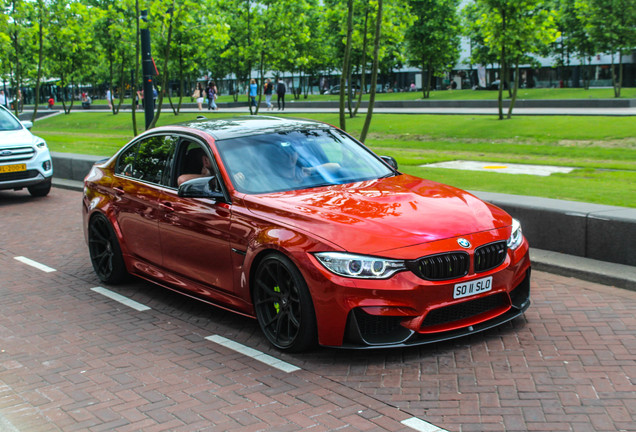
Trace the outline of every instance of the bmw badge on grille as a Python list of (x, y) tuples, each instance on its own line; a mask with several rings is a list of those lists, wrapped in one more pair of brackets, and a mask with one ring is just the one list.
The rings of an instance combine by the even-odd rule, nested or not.
[(464, 248), (468, 248), (472, 245), (471, 244), (468, 240), (463, 238), (459, 238), (457, 241), (460, 246)]

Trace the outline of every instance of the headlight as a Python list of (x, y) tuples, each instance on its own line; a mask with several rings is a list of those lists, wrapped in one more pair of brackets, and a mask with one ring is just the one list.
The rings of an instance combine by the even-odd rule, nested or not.
[(375, 257), (337, 252), (322, 252), (314, 254), (320, 263), (332, 272), (340, 276), (353, 278), (376, 279), (382, 279), (387, 278), (400, 271), (405, 269), (404, 260), (393, 260)]
[(523, 240), (523, 236), (521, 226), (519, 220), (513, 219), (511, 235), (507, 241), (507, 247), (513, 250), (520, 246)]
[(47, 147), (46, 143), (45, 141), (41, 141), (36, 144), (36, 145), (38, 148), (43, 149)]

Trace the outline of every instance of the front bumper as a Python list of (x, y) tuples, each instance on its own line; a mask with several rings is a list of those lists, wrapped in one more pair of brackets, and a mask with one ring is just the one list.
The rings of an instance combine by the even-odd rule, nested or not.
[[(467, 274), (458, 278), (438, 281), (424, 280), (411, 271), (404, 271), (384, 280), (355, 279), (336, 276), (323, 268), (314, 257), (310, 257), (317, 272), (307, 272), (305, 276), (312, 295), (317, 319), (319, 343), (324, 346), (355, 348), (379, 348), (418, 345), (456, 338), (500, 325), (524, 313), (530, 304), (530, 271), (529, 246), (525, 239), (516, 250), (508, 250), (504, 261), (498, 266), (486, 271), (475, 271), (473, 264)], [(485, 278), (491, 279), (491, 290), (466, 297), (454, 298), (455, 284), (463, 284)], [(481, 233), (470, 238), (471, 243), (477, 245), (489, 244), (493, 240), (492, 233)], [(439, 250), (449, 250), (449, 245), (441, 242)], [(472, 264), (473, 260), (473, 250), (469, 250)]]
[(26, 170), (22, 171), (6, 173), (0, 173), (0, 190), (13, 189), (19, 189), (40, 184), (46, 182), (50, 182), (53, 175), (53, 166), (49, 150), (36, 150), (35, 156), (27, 161), (16, 161), (10, 163), (26, 163)]
[[(490, 311), (505, 308), (505, 312), (499, 314), (485, 321), (479, 322), (452, 330), (432, 333), (420, 333), (401, 325), (405, 320), (401, 317), (370, 315), (360, 308), (353, 309), (349, 315), (343, 344), (338, 348), (361, 349), (415, 346), (450, 340), (487, 330), (512, 320), (525, 312), (530, 305), (530, 277), (531, 269), (527, 268), (525, 279), (507, 295), (501, 292), (478, 298), (467, 302), (435, 309), (436, 320), (442, 324), (451, 324), (465, 320), (470, 320)], [(477, 311), (471, 314), (470, 310)], [(472, 307), (469, 303), (474, 302)]]

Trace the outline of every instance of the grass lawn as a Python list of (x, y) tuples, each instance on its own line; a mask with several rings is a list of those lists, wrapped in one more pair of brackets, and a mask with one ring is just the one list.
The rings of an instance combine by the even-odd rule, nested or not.
[[(450, 184), (465, 189), (547, 197), (630, 207), (636, 207), (636, 120), (632, 117), (520, 116), (501, 122), (493, 116), (445, 115), (401, 115), (375, 114), (366, 143), (377, 153), (394, 156), (403, 172)], [(131, 113), (122, 114), (74, 112), (69, 115), (59, 115), (36, 122), (33, 131), (47, 140), (52, 151), (102, 155), (111, 155), (132, 137)], [(420, 165), (451, 160), (478, 160), (495, 162), (568, 166), (578, 168), (569, 174), (554, 174), (547, 177), (420, 167)], [(198, 113), (187, 113), (177, 117), (164, 111), (158, 123), (163, 124), (194, 120)], [(364, 121), (363, 115), (347, 121), (347, 131), (358, 137)], [(303, 116), (338, 125), (338, 113), (326, 114), (303, 114)], [(143, 131), (143, 113), (138, 113), (138, 131)]]

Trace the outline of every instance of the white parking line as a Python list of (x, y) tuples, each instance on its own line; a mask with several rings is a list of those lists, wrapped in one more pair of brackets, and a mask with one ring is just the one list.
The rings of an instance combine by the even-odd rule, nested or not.
[(447, 431), (427, 422), (415, 417), (413, 417), (408, 419), (401, 421), (402, 424), (415, 430), (421, 432), (447, 432)]
[(138, 311), (143, 311), (150, 310), (151, 308), (128, 298), (116, 293), (102, 287), (95, 287), (90, 289), (98, 293), (103, 295), (109, 298), (125, 305)]
[(55, 272), (56, 270), (52, 268), (37, 262), (25, 257), (21, 256), (18, 256), (13, 258), (23, 263), (48, 273), (51, 272)]
[(213, 335), (204, 338), (213, 342), (252, 358), (284, 372), (289, 373), (301, 370), (300, 368), (254, 349), (228, 339), (218, 335)]

